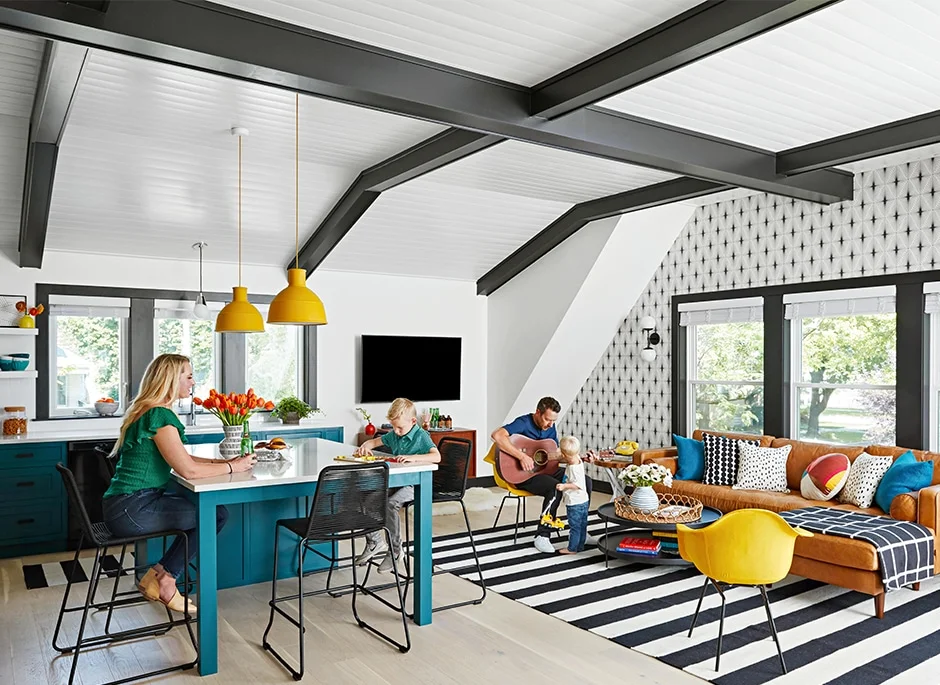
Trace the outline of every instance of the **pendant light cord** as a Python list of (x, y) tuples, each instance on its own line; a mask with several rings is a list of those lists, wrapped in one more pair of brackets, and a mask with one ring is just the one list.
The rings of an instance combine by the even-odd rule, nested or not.
[(242, 247), (241, 241), (242, 203), (242, 137), (239, 133), (238, 138), (238, 286), (241, 287), (241, 269)]
[(199, 250), (199, 267), (200, 281), (199, 290), (201, 296), (203, 293), (203, 247), (200, 243)]
[(295, 268), (299, 268), (299, 93), (295, 93)]

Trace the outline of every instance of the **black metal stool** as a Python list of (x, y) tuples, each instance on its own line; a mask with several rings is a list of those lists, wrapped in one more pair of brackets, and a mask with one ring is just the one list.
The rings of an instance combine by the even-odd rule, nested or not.
[[(274, 560), (269, 621), (262, 637), (262, 644), (292, 675), (295, 680), (300, 680), (304, 673), (304, 649), (303, 598), (337, 591), (328, 587), (320, 590), (304, 592), (303, 585), (304, 569), (305, 553), (309, 551), (330, 562), (330, 573), (335, 563), (339, 542), (349, 540), (353, 548), (351, 556), (355, 557), (355, 539), (364, 537), (369, 533), (385, 531), (387, 545), (391, 546), (390, 536), (386, 524), (389, 468), (387, 463), (375, 463), (329, 466), (320, 471), (312, 506), (307, 518), (281, 519), (276, 523), (274, 538)], [(352, 610), (358, 625), (396, 646), (403, 653), (410, 649), (411, 644), (397, 567), (392, 565), (400, 604), (396, 606), (358, 582), (356, 565), (352, 565)], [(369, 595), (401, 614), (405, 637), (405, 644), (398, 642), (362, 620), (358, 613), (356, 604), (358, 592)], [(282, 527), (298, 536), (297, 594), (277, 597), (278, 535)], [(267, 639), (273, 624), (275, 611), (298, 628), (299, 646), (299, 670), (295, 670), (273, 647)], [(298, 601), (298, 618), (291, 617), (277, 604), (293, 600)], [(316, 543), (330, 543), (332, 552), (329, 557), (310, 545)]]
[[(69, 685), (74, 681), (80, 650), (120, 641), (161, 635), (178, 625), (186, 625), (196, 656), (192, 661), (113, 681), (105, 685), (115, 685), (153, 676), (194, 667), (198, 661), (198, 648), (191, 624), (196, 619), (188, 613), (188, 588), (190, 584), (187, 565), (183, 586), (187, 610), (182, 619), (173, 619), (167, 608), (168, 621), (117, 632), (109, 632), (113, 608), (148, 601), (135, 591), (118, 593), (120, 578), (128, 571), (136, 571), (137, 566), (124, 569), (123, 564), (127, 546), (145, 540), (173, 535), (182, 536), (188, 559), (188, 538), (183, 530), (170, 530), (132, 537), (115, 537), (104, 523), (92, 523), (79, 494), (74, 476), (70, 470), (61, 464), (56, 465), (62, 478), (68, 497), (80, 515), (82, 530), (82, 539), (78, 545), (58, 616), (53, 636), (53, 646), (59, 653), (72, 654), (72, 664), (68, 681)], [(95, 556), (84, 603), (80, 606), (68, 607), (67, 602), (73, 583), (83, 543), (86, 538), (95, 545)], [(64, 646), (57, 645), (64, 614), (81, 610), (82, 615), (75, 644)], [(105, 626), (105, 634), (86, 638), (84, 634), (88, 614), (92, 609), (109, 611)], [(95, 598), (100, 577), (112, 575), (116, 578), (110, 601), (96, 603)], [(118, 568), (108, 571), (102, 567), (102, 558), (112, 546), (122, 546), (122, 551)], [(125, 595), (137, 595), (127, 599), (117, 599)]]

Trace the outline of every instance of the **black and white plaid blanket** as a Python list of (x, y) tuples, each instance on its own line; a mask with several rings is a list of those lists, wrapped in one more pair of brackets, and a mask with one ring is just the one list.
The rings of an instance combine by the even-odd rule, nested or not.
[(885, 588), (890, 591), (932, 577), (934, 568), (934, 537), (929, 529), (919, 524), (850, 511), (821, 507), (809, 507), (779, 513), (788, 523), (811, 532), (864, 540), (875, 546), (879, 561), (879, 568)]

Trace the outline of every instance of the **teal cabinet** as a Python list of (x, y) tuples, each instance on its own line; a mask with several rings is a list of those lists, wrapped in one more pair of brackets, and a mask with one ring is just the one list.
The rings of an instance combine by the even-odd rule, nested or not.
[(252, 435), (255, 440), (262, 439), (268, 439), (278, 436), (282, 437), (289, 442), (291, 439), (312, 438), (318, 438), (342, 443), (344, 440), (344, 429), (341, 425), (336, 427), (321, 427), (297, 430), (279, 430), (273, 427), (253, 432)]
[(0, 446), (0, 558), (12, 557), (63, 550), (66, 542), (68, 506), (61, 478), (55, 468), (57, 463), (64, 463), (66, 452), (64, 443), (24, 443)]

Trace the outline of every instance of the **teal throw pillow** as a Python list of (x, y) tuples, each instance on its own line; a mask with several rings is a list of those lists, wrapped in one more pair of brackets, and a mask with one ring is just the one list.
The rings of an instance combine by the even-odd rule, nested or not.
[(919, 462), (911, 451), (908, 451), (896, 459), (882, 478), (875, 493), (874, 502), (879, 508), (888, 514), (893, 498), (900, 494), (917, 491), (931, 485), (934, 463), (929, 461)]
[(678, 451), (678, 466), (675, 478), (681, 480), (702, 481), (705, 467), (704, 442), (673, 434), (673, 438)]

